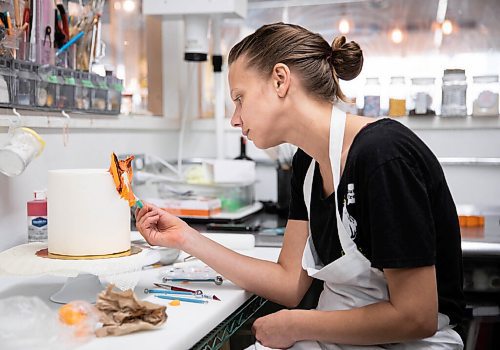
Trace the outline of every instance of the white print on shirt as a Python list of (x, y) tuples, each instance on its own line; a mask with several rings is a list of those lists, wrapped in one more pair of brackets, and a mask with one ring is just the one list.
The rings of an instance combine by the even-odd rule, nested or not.
[(356, 203), (355, 202), (354, 188), (354, 184), (348, 184), (347, 189), (347, 205), (352, 204)]
[(351, 239), (356, 239), (355, 238), (357, 234), (357, 223), (355, 219), (349, 213), (347, 209), (347, 205), (355, 203), (355, 202), (354, 184), (348, 184), (347, 199), (347, 204), (345, 200), (343, 204), (342, 221), (345, 228), (348, 229), (351, 237)]

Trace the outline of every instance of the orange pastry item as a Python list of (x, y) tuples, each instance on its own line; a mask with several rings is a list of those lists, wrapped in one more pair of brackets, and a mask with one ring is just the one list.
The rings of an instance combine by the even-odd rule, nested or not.
[(74, 307), (70, 304), (66, 304), (61, 307), (58, 312), (60, 321), (67, 325), (73, 326), (79, 324), (84, 321), (86, 317), (86, 313), (82, 310)]

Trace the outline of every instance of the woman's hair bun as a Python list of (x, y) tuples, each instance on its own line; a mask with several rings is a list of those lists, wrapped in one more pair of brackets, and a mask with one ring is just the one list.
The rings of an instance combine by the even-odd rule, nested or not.
[(363, 62), (363, 54), (359, 45), (355, 41), (346, 42), (345, 36), (338, 36), (333, 41), (332, 46), (332, 57), (331, 61), (337, 77), (343, 80), (351, 80), (357, 77), (362, 70)]

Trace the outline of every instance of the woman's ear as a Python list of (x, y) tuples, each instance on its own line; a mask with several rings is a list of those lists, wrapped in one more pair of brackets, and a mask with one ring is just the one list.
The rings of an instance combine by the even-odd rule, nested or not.
[(289, 67), (285, 64), (281, 63), (277, 63), (273, 68), (272, 77), (273, 85), (279, 97), (282, 98), (286, 96), (288, 92), (290, 85), (291, 76), (290, 75), (290, 71)]

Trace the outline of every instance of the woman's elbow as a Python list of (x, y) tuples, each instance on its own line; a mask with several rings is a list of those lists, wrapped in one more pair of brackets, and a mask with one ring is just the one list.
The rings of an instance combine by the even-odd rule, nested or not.
[(297, 297), (293, 296), (287, 296), (287, 298), (284, 298), (280, 304), (286, 307), (286, 308), (293, 309), (297, 307), (300, 303), (301, 299)]
[(427, 338), (433, 336), (437, 332), (438, 328), (438, 320), (437, 313), (433, 315), (426, 315), (425, 317), (421, 317), (417, 319), (414, 319), (413, 325), (414, 325), (413, 329), (415, 338), (420, 339)]
[(280, 300), (277, 302), (281, 305), (285, 306), (286, 308), (293, 309), (298, 307), (298, 306), (301, 302), (304, 296), (304, 293), (303, 293), (299, 290), (295, 291), (291, 291), (288, 293), (281, 295)]

